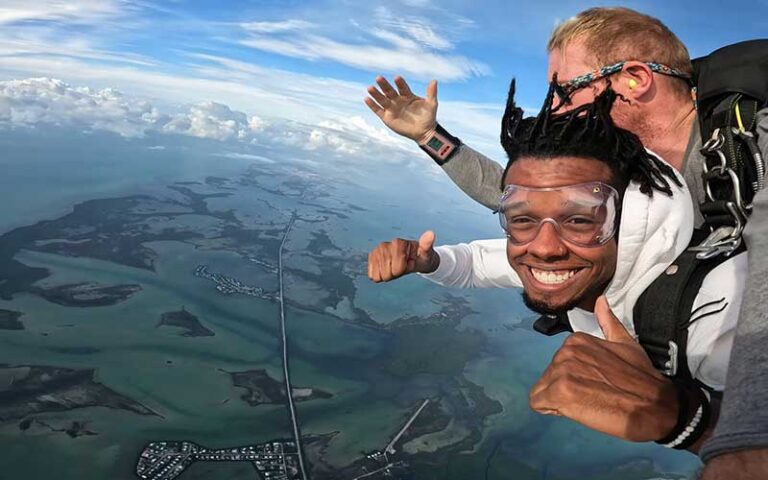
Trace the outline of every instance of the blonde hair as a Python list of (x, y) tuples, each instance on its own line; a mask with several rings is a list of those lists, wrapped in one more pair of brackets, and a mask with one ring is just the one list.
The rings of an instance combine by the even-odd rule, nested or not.
[[(693, 71), (691, 60), (686, 47), (660, 20), (624, 7), (613, 7), (609, 8), (592, 8), (584, 11), (557, 26), (550, 36), (547, 49), (551, 52), (557, 48), (563, 53), (568, 43), (578, 39), (594, 57), (594, 68), (627, 60), (661, 63), (690, 75)], [(670, 87), (686, 96), (690, 96), (690, 88), (685, 82), (670, 78)]]

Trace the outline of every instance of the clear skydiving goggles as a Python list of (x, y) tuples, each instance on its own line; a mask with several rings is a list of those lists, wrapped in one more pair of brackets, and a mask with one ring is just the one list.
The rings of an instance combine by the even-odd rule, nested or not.
[(596, 247), (604, 244), (612, 238), (617, 230), (619, 218), (619, 193), (612, 187), (599, 181), (581, 184), (550, 188), (530, 188), (512, 184), (506, 187), (501, 198), (498, 210), (501, 226), (511, 243), (515, 245), (523, 245), (535, 240), (544, 222), (550, 222), (563, 240), (581, 247)]

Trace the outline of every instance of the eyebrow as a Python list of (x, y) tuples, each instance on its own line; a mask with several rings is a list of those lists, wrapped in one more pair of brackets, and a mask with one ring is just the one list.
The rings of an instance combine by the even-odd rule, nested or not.
[(507, 211), (521, 208), (522, 207), (530, 204), (530, 201), (526, 200), (524, 201), (520, 201), (502, 205), (502, 209), (503, 211)]
[(562, 207), (569, 207), (573, 206), (578, 207), (584, 207), (593, 208), (601, 205), (603, 203), (601, 202), (596, 201), (592, 204), (586, 205), (583, 202), (577, 203), (569, 199), (563, 202)]

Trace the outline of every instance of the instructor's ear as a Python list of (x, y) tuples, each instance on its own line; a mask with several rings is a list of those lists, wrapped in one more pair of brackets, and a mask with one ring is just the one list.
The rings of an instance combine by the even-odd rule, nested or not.
[(637, 61), (627, 61), (621, 74), (623, 79), (627, 79), (625, 84), (623, 80), (616, 83), (618, 93), (623, 93), (629, 100), (642, 96), (652, 88), (654, 80), (653, 73), (645, 63)]

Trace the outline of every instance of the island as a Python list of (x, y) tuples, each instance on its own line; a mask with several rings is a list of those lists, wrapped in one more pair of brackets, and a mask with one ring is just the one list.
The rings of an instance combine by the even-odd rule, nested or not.
[(53, 303), (68, 307), (97, 307), (114, 305), (126, 300), (136, 293), (142, 290), (140, 285), (134, 284), (103, 286), (90, 282), (77, 283), (60, 285), (46, 288), (42, 287), (32, 287), (31, 291)]
[[(240, 398), (252, 406), (257, 406), (265, 404), (284, 404), (287, 400), (284, 383), (271, 377), (265, 369), (254, 369), (245, 371), (233, 372), (222, 371), (230, 375), (233, 386), (245, 389), (245, 393)], [(320, 389), (312, 388), (293, 387), (294, 402), (304, 402), (316, 399), (325, 399), (332, 398), (333, 395)]]
[(182, 306), (181, 310), (168, 312), (163, 313), (156, 327), (165, 326), (178, 327), (184, 330), (178, 334), (186, 337), (201, 337), (214, 336), (215, 333), (202, 325), (197, 317), (189, 312)]
[(138, 402), (125, 396), (94, 380), (95, 369), (75, 369), (50, 366), (0, 365), (0, 420), (5, 421), (25, 418), (40, 413), (59, 412), (88, 407), (102, 407), (119, 410), (124, 410), (138, 415), (159, 416), (157, 413)]

